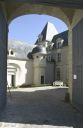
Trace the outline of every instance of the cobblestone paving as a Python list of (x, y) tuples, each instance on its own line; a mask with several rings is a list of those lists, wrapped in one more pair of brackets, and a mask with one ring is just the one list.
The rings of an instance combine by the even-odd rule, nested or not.
[(36, 88), (20, 88), (11, 90), (11, 96), (9, 92), (8, 95), (7, 105), (6, 108), (5, 108), (0, 117), (0, 128), (83, 128), (83, 114), (78, 112), (77, 110), (73, 108), (70, 104), (65, 102), (64, 99), (67, 88), (46, 87), (38, 87)]

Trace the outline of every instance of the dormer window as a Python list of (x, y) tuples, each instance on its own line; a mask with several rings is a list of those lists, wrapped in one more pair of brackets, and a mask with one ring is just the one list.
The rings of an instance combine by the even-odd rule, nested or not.
[(64, 40), (62, 38), (58, 38), (56, 41), (56, 48), (59, 49), (62, 47)]
[(58, 49), (61, 48), (61, 42), (59, 42), (58, 41), (57, 46)]
[(9, 51), (9, 56), (15, 56), (15, 54), (13, 50), (11, 48)]
[(43, 35), (41, 34), (39, 34), (38, 38), (38, 42), (41, 42), (43, 38)]

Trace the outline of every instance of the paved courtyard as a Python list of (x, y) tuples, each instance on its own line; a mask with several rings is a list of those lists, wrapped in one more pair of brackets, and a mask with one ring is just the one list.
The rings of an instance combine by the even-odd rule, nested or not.
[(7, 105), (0, 117), (0, 128), (83, 128), (83, 114), (78, 112), (77, 110), (73, 108), (70, 104), (65, 102), (64, 99), (67, 88), (46, 87), (38, 87), (36, 88), (24, 88), (12, 89), (11, 92), (11, 96), (9, 92), (8, 91), (8, 96)]

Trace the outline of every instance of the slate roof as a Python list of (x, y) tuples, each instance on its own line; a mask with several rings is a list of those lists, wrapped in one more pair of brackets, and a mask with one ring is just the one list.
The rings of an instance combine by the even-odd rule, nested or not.
[(32, 45), (25, 42), (17, 41), (13, 40), (9, 40), (8, 43), (8, 50), (12, 49), (11, 50), (15, 53), (15, 56), (12, 56), (13, 58), (18, 59), (29, 59), (27, 56), (29, 52), (33, 51), (32, 50), (35, 46), (36, 45)]
[[(44, 35), (42, 37), (42, 41), (46, 41), (44, 40), (48, 41), (51, 41), (53, 36), (56, 34), (58, 33), (55, 27), (52, 23), (48, 22), (47, 22), (44, 28), (40, 34), (40, 35)], [(38, 43), (38, 38), (35, 44), (37, 45)], [(54, 35), (53, 34), (54, 31)]]
[(46, 54), (46, 48), (42, 46), (35, 46), (37, 47), (33, 48), (32, 53), (33, 54), (37, 53)]
[(47, 54), (46, 48), (40, 45), (35, 47), (34, 47), (31, 53), (30, 51), (28, 54), (28, 58), (30, 59), (33, 59), (33, 54), (39, 53), (40, 54)]
[(52, 42), (54, 43), (53, 48), (56, 48), (56, 42), (59, 37), (62, 41), (63, 38), (64, 42), (63, 40), (63, 46), (61, 47), (63, 47), (68, 45), (68, 31), (69, 30), (65, 31), (56, 35), (53, 37)]
[[(43, 35), (42, 41), (46, 40), (47, 27), (47, 23), (41, 33), (41, 35)], [(37, 45), (38, 43), (38, 38), (35, 44)]]

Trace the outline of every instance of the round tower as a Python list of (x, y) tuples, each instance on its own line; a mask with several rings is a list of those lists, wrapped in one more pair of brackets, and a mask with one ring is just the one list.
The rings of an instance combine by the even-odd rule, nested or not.
[(46, 60), (46, 56), (45, 58), (46, 54), (46, 48), (42, 46), (35, 46), (37, 47), (33, 48), (32, 54), (34, 62), (33, 60), (34, 73), (33, 77), (34, 75), (33, 79), (33, 83), (36, 85), (37, 84), (38, 85), (46, 83), (45, 82), (45, 74)]

